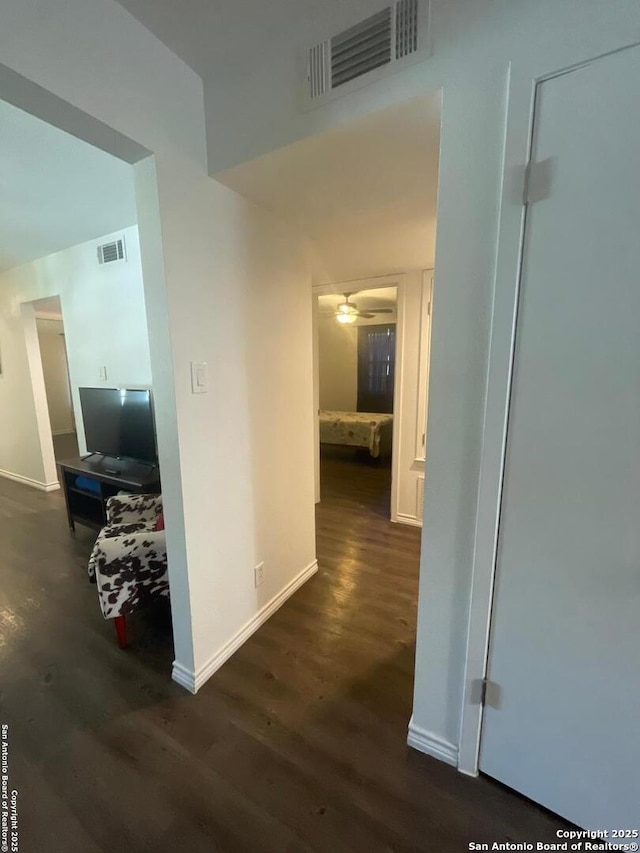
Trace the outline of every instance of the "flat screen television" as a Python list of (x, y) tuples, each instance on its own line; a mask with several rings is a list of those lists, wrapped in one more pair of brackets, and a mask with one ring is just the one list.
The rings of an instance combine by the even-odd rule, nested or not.
[(84, 387), (79, 389), (80, 400), (87, 448), (88, 452), (153, 464), (157, 464), (157, 456), (152, 399), (150, 390), (95, 388)]

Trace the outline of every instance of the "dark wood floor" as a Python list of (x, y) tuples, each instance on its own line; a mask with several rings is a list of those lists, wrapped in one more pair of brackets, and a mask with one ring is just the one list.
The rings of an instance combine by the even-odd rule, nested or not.
[(556, 826), (548, 815), (490, 781), (471, 779), (406, 747), (407, 723), (410, 715), (415, 632), (419, 531), (387, 522), (388, 470), (327, 457), (323, 461), (323, 501), (318, 510), (319, 573), (291, 598), (193, 698), (168, 679), (172, 655), (168, 611), (163, 607), (131, 618), (131, 648), (122, 653), (115, 644), (112, 625), (101, 618), (94, 588), (86, 582), (85, 566), (93, 535), (79, 526), (75, 539), (68, 533), (60, 494), (44, 494), (0, 478), (0, 722), (8, 723), (10, 787), (19, 789), (21, 853), (46, 851), (71, 853), (165, 851), (255, 853), (417, 851), (467, 851), (469, 840), (551, 840)]

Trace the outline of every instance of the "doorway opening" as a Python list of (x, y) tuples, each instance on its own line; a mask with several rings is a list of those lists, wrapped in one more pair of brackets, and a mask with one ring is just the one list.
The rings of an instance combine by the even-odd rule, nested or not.
[[(296, 312), (293, 302), (281, 329), (284, 336), (292, 323), (305, 324), (315, 357), (308, 375), (308, 404), (316, 433), (307, 462), (315, 464), (316, 544), (319, 572), (313, 583), (314, 608), (323, 608), (327, 630), (337, 630), (332, 652), (362, 662), (348, 676), (368, 690), (371, 672), (383, 668), (396, 682), (405, 728), (411, 712), (426, 449), (426, 414), (432, 278), (434, 262), (441, 108), (438, 92), (357, 119), (216, 175), (221, 182), (291, 225), (304, 241), (309, 276), (299, 284), (307, 290), (311, 317)], [(284, 416), (276, 428), (286, 434), (291, 425)]]
[(318, 318), (317, 377), (319, 396), (319, 425), (321, 494), (351, 498), (367, 503), (375, 513), (386, 519), (390, 518), (391, 508), (394, 414), (398, 409), (396, 374), (398, 302), (398, 285), (365, 288), (367, 283), (349, 282), (344, 284), (345, 293), (322, 293), (326, 288), (315, 288), (315, 308)]
[[(106, 606), (109, 579), (102, 587), (95, 563), (106, 528), (141, 495), (161, 492), (156, 460), (139, 457), (141, 438), (156, 452), (151, 389), (151, 362), (133, 169), (130, 164), (0, 99), (0, 151), (8, 173), (2, 204), (6, 207), (6, 226), (0, 236), (0, 408), (8, 413), (0, 439), (0, 514), (13, 508), (16, 534), (11, 553), (6, 554), (5, 590), (9, 606), (19, 610), (25, 598), (56, 600), (51, 578), (64, 601), (51, 624), (56, 637), (74, 637), (72, 644), (59, 646), (60, 659), (84, 642), (82, 635), (103, 634), (105, 671), (109, 670), (111, 649), (122, 634), (114, 630), (114, 622), (131, 602), (121, 598), (115, 611)], [(167, 672), (171, 659), (171, 622), (163, 599), (147, 609), (132, 607), (132, 644), (142, 645), (145, 636), (159, 651), (153, 663)], [(96, 391), (113, 401), (109, 412), (101, 411), (101, 425), (119, 445), (101, 443), (105, 431), (91, 430), (82, 392)], [(164, 530), (155, 529), (157, 518), (149, 513), (143, 522), (153, 535), (160, 598), (168, 588)], [(148, 546), (121, 535), (109, 539), (111, 565), (137, 557), (135, 548), (149, 552)], [(111, 465), (108, 454), (122, 449), (123, 465)], [(47, 541), (47, 561), (40, 560), (38, 548)], [(161, 508), (161, 498), (146, 504)], [(22, 639), (28, 645), (32, 635), (27, 631)], [(65, 631), (67, 621), (74, 624), (73, 632)]]
[(31, 302), (35, 315), (35, 320), (48, 414), (48, 420), (56, 461), (79, 456), (78, 440), (67, 349), (63, 314), (60, 296), (52, 296)]

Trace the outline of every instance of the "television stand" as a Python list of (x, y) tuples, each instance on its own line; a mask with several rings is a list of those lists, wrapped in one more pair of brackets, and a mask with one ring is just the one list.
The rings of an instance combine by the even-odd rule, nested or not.
[(120, 472), (118, 469), (106, 468), (105, 469), (105, 473), (109, 475), (116, 476), (120, 476)]
[(93, 454), (88, 457), (80, 457), (58, 462), (60, 484), (64, 495), (70, 531), (75, 531), (75, 524), (80, 523), (95, 529), (100, 529), (107, 523), (106, 504), (108, 499), (121, 492), (132, 494), (159, 494), (161, 490), (159, 471), (156, 465), (150, 469), (148, 463), (141, 463), (128, 460), (118, 460), (118, 471), (110, 466), (108, 457)]
[(138, 462), (137, 464), (141, 466), (145, 467), (151, 471), (157, 469), (158, 467), (157, 463)]

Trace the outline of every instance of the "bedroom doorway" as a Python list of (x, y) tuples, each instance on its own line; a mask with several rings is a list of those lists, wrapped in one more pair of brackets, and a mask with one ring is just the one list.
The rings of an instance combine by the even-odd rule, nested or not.
[(314, 291), (314, 309), (317, 318), (316, 377), (318, 404), (317, 469), (321, 494), (331, 495), (335, 499), (369, 505), (371, 512), (390, 520), (396, 500), (397, 478), (394, 463), (394, 414), (399, 408), (400, 383), (395, 380), (401, 369), (398, 358), (401, 348), (403, 293), (401, 277), (338, 283), (316, 287)]
[[(431, 293), (435, 250), (441, 103), (440, 93), (433, 93), (347, 121), (338, 127), (301, 140), (216, 176), (225, 184), (276, 215), (306, 238), (299, 252), (307, 273), (296, 272), (301, 297), (260, 302), (260, 323), (268, 310), (269, 322), (288, 336), (293, 324), (302, 331), (299, 357), (285, 366), (294, 380), (304, 371), (306, 393), (297, 396), (299, 429), (314, 429), (306, 463), (316, 471), (307, 493), (315, 522), (317, 574), (300, 592), (301, 616), (297, 626), (316, 655), (332, 662), (332, 675), (323, 689), (322, 703), (311, 700), (315, 709), (330, 707), (329, 696), (346, 696), (368, 708), (379, 705), (381, 683), (389, 688), (388, 720), (397, 724), (396, 737), (403, 741), (411, 712), (425, 477)], [(286, 442), (293, 424), (284, 410), (274, 427)], [(292, 466), (276, 475), (294, 478), (300, 473)], [(312, 612), (319, 621), (311, 629), (306, 615)], [(289, 257), (283, 259), (283, 276), (287, 275)], [(362, 429), (354, 427), (357, 418), (364, 418)]]

